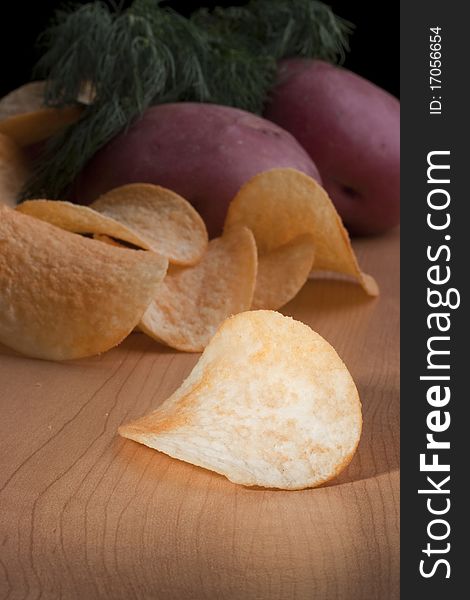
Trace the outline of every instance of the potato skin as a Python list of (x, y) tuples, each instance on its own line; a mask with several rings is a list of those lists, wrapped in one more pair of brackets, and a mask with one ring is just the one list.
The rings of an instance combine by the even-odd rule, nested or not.
[(277, 167), (293, 167), (320, 181), (318, 171), (309, 156), (292, 135), (273, 123), (250, 113), (230, 107), (200, 103), (176, 103), (151, 107), (126, 132), (119, 135), (93, 157), (73, 186), (72, 199), (87, 205), (107, 190), (126, 183), (141, 182), (158, 184), (175, 191), (192, 203), (204, 218), (211, 238), (221, 233), (228, 205), (239, 189), (249, 178), (262, 171)]
[(292, 133), (309, 154), (319, 169), (324, 185), (350, 233), (355, 234), (370, 234), (381, 233), (399, 223), (400, 176), (400, 105), (398, 100), (387, 92), (352, 72), (318, 60), (300, 59), (286, 59), (280, 63), (278, 81), (271, 100), (266, 109), (265, 116)]

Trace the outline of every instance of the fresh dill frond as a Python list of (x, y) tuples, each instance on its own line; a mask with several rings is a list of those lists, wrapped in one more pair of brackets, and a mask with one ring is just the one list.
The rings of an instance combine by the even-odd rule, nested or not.
[(348, 40), (353, 28), (351, 23), (335, 15), (330, 7), (316, 0), (250, 0), (245, 6), (224, 8), (218, 7), (211, 12), (204, 8), (197, 11), (191, 17), (194, 21), (222, 37), (237, 34), (248, 40), (256, 40), (265, 53), (277, 60), (282, 58), (296, 56), (322, 59), (331, 62), (342, 62), (349, 47)]
[(108, 36), (117, 17), (117, 13), (111, 13), (108, 7), (102, 2), (98, 1), (90, 4), (80, 5), (69, 4), (56, 11), (50, 26), (41, 34), (38, 40), (38, 47), (46, 50), (35, 67), (33, 75), (38, 79), (46, 79), (45, 101), (48, 105), (58, 107), (75, 103), (79, 94), (84, 81), (96, 83), (101, 80), (100, 65), (100, 59), (108, 49), (107, 45)]
[(93, 102), (85, 108), (79, 121), (48, 141), (22, 195), (31, 198), (36, 197), (59, 198), (64, 196), (78, 174), (97, 151), (152, 105), (180, 101), (208, 102), (236, 107), (260, 114), (275, 80), (277, 60), (287, 56), (317, 57), (331, 61), (341, 60), (347, 47), (350, 24), (336, 17), (328, 7), (314, 0), (250, 0), (246, 6), (197, 11), (188, 19), (166, 6), (161, 6), (161, 0), (136, 0), (126, 11), (114, 4), (112, 8), (100, 1), (78, 6), (69, 5), (57, 12), (51, 25), (38, 40), (45, 52), (37, 65), (35, 76), (47, 79), (45, 98), (46, 105), (57, 107), (76, 104), (85, 83), (93, 92)]
[(46, 102), (53, 106), (75, 103), (84, 82), (89, 82), (94, 92), (94, 102), (86, 107), (79, 121), (48, 142), (23, 196), (58, 198), (64, 195), (65, 191), (95, 152), (126, 127), (150, 105), (157, 102), (172, 102), (188, 95), (199, 101), (207, 100), (209, 94), (204, 69), (205, 39), (197, 27), (188, 20), (170, 9), (160, 8), (156, 0), (137, 0), (127, 11), (113, 13), (102, 3), (87, 4), (72, 12), (60, 12), (51, 30), (43, 37), (43, 41), (49, 39), (50, 47), (38, 65), (38, 70), (47, 76)]

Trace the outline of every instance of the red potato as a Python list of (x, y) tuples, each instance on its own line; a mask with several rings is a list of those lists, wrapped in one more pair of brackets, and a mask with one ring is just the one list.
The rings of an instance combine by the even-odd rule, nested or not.
[(134, 182), (141, 182), (158, 184), (173, 190), (191, 202), (204, 219), (211, 238), (221, 233), (228, 205), (239, 189), (248, 179), (260, 172), (277, 167), (293, 167), (321, 181), (315, 165), (293, 136), (271, 122), (241, 110), (217, 105), (190, 103), (178, 103), (152, 107), (124, 133), (120, 134), (96, 154), (75, 182), (72, 199), (87, 205), (101, 194), (117, 186)]
[(278, 83), (265, 112), (266, 117), (292, 133), (306, 150), (319, 169), (324, 185), (350, 233), (355, 234), (371, 234), (383, 232), (399, 223), (400, 177), (400, 105), (398, 100), (387, 92), (348, 70), (331, 65), (322, 61), (305, 59), (288, 59), (281, 62)]

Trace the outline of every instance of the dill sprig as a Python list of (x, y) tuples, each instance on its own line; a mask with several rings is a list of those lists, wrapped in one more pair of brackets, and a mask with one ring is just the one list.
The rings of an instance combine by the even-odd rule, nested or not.
[(151, 105), (182, 101), (207, 102), (237, 107), (259, 114), (275, 81), (277, 60), (286, 56), (308, 56), (334, 61), (342, 60), (351, 26), (337, 17), (323, 3), (309, 0), (250, 0), (245, 7), (197, 11), (188, 19), (166, 6), (161, 6), (161, 0), (136, 0), (126, 11), (99, 1), (77, 6), (70, 5), (57, 12), (52, 23), (38, 41), (45, 51), (36, 68), (35, 75), (46, 79), (45, 103), (50, 106), (75, 105), (85, 82), (94, 91), (93, 103), (85, 108), (79, 121), (47, 141), (22, 197), (63, 198), (69, 187), (92, 156), (118, 133), (127, 127)]
[(79, 121), (48, 141), (25, 192), (30, 197), (45, 196), (52, 198), (60, 197), (96, 151), (127, 126), (153, 102), (171, 102), (186, 94), (198, 101), (206, 100), (208, 94), (204, 76), (202, 49), (204, 45), (200, 30), (189, 21), (170, 9), (157, 8), (159, 3), (151, 0), (138, 0), (126, 11), (111, 12), (106, 5), (100, 2), (84, 5), (75, 10), (59, 13), (54, 24), (41, 40), (49, 43), (49, 48), (37, 65), (37, 75), (47, 76), (46, 103), (52, 107), (75, 103), (84, 82), (90, 83), (95, 95), (93, 103), (85, 109)]
[(218, 7), (211, 11), (204, 8), (197, 11), (190, 17), (193, 21), (222, 37), (236, 33), (246, 40), (256, 40), (266, 53), (276, 60), (283, 58), (296, 56), (322, 59), (331, 62), (344, 62), (345, 51), (349, 50), (348, 39), (354, 27), (351, 23), (335, 15), (329, 6), (315, 0), (250, 0), (246, 6), (226, 8)]

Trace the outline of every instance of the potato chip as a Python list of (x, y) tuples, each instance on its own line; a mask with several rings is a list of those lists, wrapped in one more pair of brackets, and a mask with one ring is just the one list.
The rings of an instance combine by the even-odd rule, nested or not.
[(121, 342), (133, 329), (154, 297), (167, 269), (167, 260), (151, 252), (117, 248), (67, 232), (14, 210), (0, 206), (0, 342), (27, 355), (40, 358), (60, 360), (84, 357), (105, 351)]
[(91, 206), (95, 210), (124, 224), (136, 232), (144, 239), (148, 240), (154, 250), (164, 256), (168, 257), (171, 263), (182, 265), (192, 265), (199, 261), (207, 248), (208, 236), (204, 221), (190, 203), (180, 196), (172, 191), (156, 185), (136, 183), (116, 188), (99, 197)]
[(251, 306), (256, 279), (257, 264), (256, 247), (252, 233), (247, 228), (233, 228), (221, 237), (210, 241), (207, 252), (197, 265), (189, 267), (171, 266), (152, 303), (144, 315), (139, 325), (140, 329), (158, 341), (162, 341), (172, 347), (181, 350), (193, 352), (202, 351), (222, 321), (232, 314), (248, 310)]
[(105, 243), (118, 247), (126, 247), (122, 242), (118, 241), (114, 238), (104, 235), (98, 234), (94, 234), (92, 239), (98, 240)]
[(268, 309), (275, 310), (283, 306), (297, 294), (307, 280), (313, 264), (315, 251), (313, 239), (308, 233), (297, 237), (276, 249), (267, 252), (258, 256), (258, 270), (255, 291), (252, 305), (252, 309)]
[(26, 84), (12, 91), (0, 99), (0, 120), (21, 114), (35, 111), (44, 107), (44, 103), (45, 81), (34, 81)]
[[(45, 108), (44, 99), (46, 85), (46, 81), (35, 81), (27, 83), (12, 91), (0, 99), (0, 120), (27, 113), (31, 113), (41, 109)], [(94, 91), (90, 82), (84, 82), (80, 91), (77, 97), (77, 102), (88, 105), (92, 103), (94, 96)]]
[(286, 489), (299, 489), (318, 486), (339, 474), (351, 460), (359, 441), (362, 425), (361, 405), (355, 385), (346, 367), (330, 344), (304, 324), (272, 311), (248, 311), (229, 318), (220, 327), (189, 376), (177, 390), (154, 412), (118, 429), (120, 434), (176, 458), (220, 473), (233, 482), (244, 485)]
[(142, 249), (155, 250), (150, 242), (144, 239), (138, 234), (119, 222), (88, 207), (63, 201), (39, 200), (27, 200), (16, 207), (18, 211), (74, 233), (89, 234), (114, 238), (121, 240)]
[(42, 141), (57, 133), (63, 128), (76, 122), (81, 115), (83, 108), (77, 105), (60, 108), (44, 107), (31, 112), (17, 114), (6, 118), (0, 121), (0, 133), (8, 136), (14, 140), (20, 147), (28, 146)]
[(26, 161), (20, 148), (16, 145), (14, 141), (4, 135), (0, 134), (0, 204), (4, 204), (11, 207), (15, 206), (17, 198), (23, 186), (27, 179), (29, 172)]
[(307, 233), (313, 237), (315, 244), (314, 270), (334, 271), (356, 278), (368, 295), (374, 296), (378, 294), (378, 287), (374, 279), (361, 271), (350, 243), (349, 237), (333, 204), (324, 189), (314, 180), (301, 172), (287, 168), (278, 168), (258, 174), (246, 183), (239, 191), (230, 205), (226, 220), (226, 228), (235, 225), (245, 225), (253, 231), (260, 255), (275, 249), (299, 235)]

